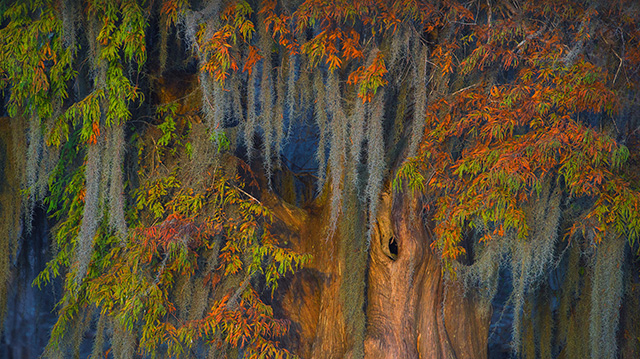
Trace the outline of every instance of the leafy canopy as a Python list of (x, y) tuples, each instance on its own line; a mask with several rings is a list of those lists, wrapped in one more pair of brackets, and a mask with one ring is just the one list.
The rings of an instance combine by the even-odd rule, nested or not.
[[(287, 249), (272, 230), (273, 214), (247, 190), (237, 167), (251, 171), (225, 152), (229, 144), (221, 119), (234, 110), (237, 121), (245, 121), (245, 143), (251, 152), (259, 107), (266, 153), (276, 138), (283, 143), (284, 110), (267, 112), (290, 101), (287, 116), (294, 117), (295, 85), (283, 86), (283, 69), (288, 68), (291, 82), (314, 79), (316, 103), (312, 109), (320, 133), (332, 135), (317, 142), (321, 170), (328, 157), (334, 193), (340, 192), (347, 162), (366, 153), (370, 218), (374, 218), (388, 153), (403, 141), (384, 144), (383, 119), (394, 110), (400, 123), (406, 122), (404, 107), (413, 108), (413, 132), (420, 145), (393, 177), (398, 190), (406, 185), (424, 195), (425, 207), (435, 220), (435, 244), (449, 268), (465, 251), (460, 243), (468, 228), (482, 229), (482, 242), (507, 234), (526, 241), (531, 224), (526, 221), (525, 206), (536, 199), (545, 183), (559, 185), (568, 199), (589, 204), (576, 220), (568, 235), (593, 233), (596, 243), (613, 233), (627, 237), (635, 247), (640, 227), (638, 179), (623, 166), (631, 155), (614, 130), (625, 96), (635, 89), (640, 54), (638, 20), (624, 12), (633, 0), (606, 7), (598, 2), (561, 0), (510, 2), (476, 2), (405, 0), (214, 1), (196, 5), (186, 0), (91, 0), (81, 3), (40, 0), (12, 3), (2, 10), (3, 26), (0, 30), (0, 83), (7, 96), (6, 110), (13, 123), (29, 123), (29, 163), (36, 164), (45, 151), (60, 151), (50, 172), (26, 171), (49, 178), (45, 203), (57, 222), (55, 236), (58, 252), (35, 282), (40, 285), (64, 274), (65, 290), (49, 350), (57, 349), (74, 321), (95, 307), (136, 338), (141, 353), (188, 356), (207, 343), (214, 350), (256, 357), (281, 357), (289, 355), (275, 341), (286, 332), (286, 323), (275, 318), (257, 284), (260, 280), (273, 291), (281, 277), (308, 262), (310, 258)], [(156, 73), (147, 60), (157, 33), (179, 35), (175, 41), (190, 49), (197, 62), (203, 113), (213, 109), (213, 126), (188, 110), (183, 98), (157, 102), (147, 80)], [(206, 289), (202, 316), (190, 316), (182, 294), (191, 283)], [(197, 168), (196, 148), (208, 148), (211, 161)], [(354, 90), (353, 110), (344, 111), (341, 93)], [(137, 164), (125, 163), (123, 147), (138, 149)], [(419, 94), (409, 106), (400, 99), (403, 86)], [(126, 236), (121, 238), (112, 218), (126, 217)], [(23, 188), (26, 196), (36, 196), (31, 177)], [(233, 92), (231, 104), (220, 103), (227, 91)], [(399, 101), (386, 109), (382, 105), (390, 97)], [(424, 58), (397, 58), (424, 52)], [(394, 51), (410, 46), (424, 51)], [(46, 140), (47, 148), (37, 148), (38, 141)], [(408, 72), (419, 78), (406, 81)], [(277, 58), (282, 66), (272, 70)], [(123, 168), (132, 174), (123, 179)], [(267, 168), (272, 157), (265, 153)], [(329, 156), (324, 145), (331, 142)]]

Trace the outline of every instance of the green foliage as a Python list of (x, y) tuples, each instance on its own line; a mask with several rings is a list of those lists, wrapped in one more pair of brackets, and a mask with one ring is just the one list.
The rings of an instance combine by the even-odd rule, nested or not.
[[(274, 290), (282, 276), (308, 262), (309, 256), (299, 255), (279, 246), (268, 228), (273, 217), (268, 209), (244, 193), (237, 178), (227, 179), (217, 168), (202, 192), (184, 187), (174, 174), (142, 185), (137, 198), (141, 219), (147, 211), (153, 214), (153, 226), (140, 225), (125, 248), (115, 247), (109, 251), (99, 265), (101, 275), (89, 280), (86, 289), (88, 301), (101, 307), (103, 312), (114, 317), (129, 331), (139, 328), (140, 351), (151, 354), (159, 351), (161, 343), (167, 345), (167, 354), (171, 356), (186, 356), (197, 343), (209, 342), (215, 345), (241, 347), (249, 353), (282, 356), (289, 354), (276, 348), (270, 337), (282, 335), (286, 329), (285, 323), (272, 318), (272, 309), (262, 302), (249, 282), (256, 272), (264, 275), (266, 284)], [(226, 278), (240, 275), (246, 284), (215, 298), (214, 304), (204, 317), (181, 322), (167, 319), (176, 311), (176, 304), (172, 298), (177, 276), (185, 280), (191, 279), (214, 287), (213, 294), (225, 290), (223, 284)], [(215, 255), (219, 257), (220, 265), (202, 272), (198, 268), (198, 258), (216, 247), (218, 240), (224, 244)]]
[[(60, 302), (59, 318), (52, 332), (51, 351), (64, 341), (67, 329), (87, 307), (100, 307), (101, 315), (114, 319), (122, 332), (114, 333), (112, 346), (116, 350), (117, 341), (115, 335), (126, 337), (131, 335), (139, 340), (136, 351), (154, 355), (164, 351), (168, 356), (182, 357), (206, 343), (214, 346), (241, 347), (245, 352), (273, 357), (288, 357), (288, 353), (278, 348), (272, 338), (283, 335), (287, 328), (286, 322), (274, 319), (272, 309), (262, 301), (251, 283), (256, 275), (264, 276), (265, 284), (273, 291), (282, 277), (310, 261), (309, 255), (300, 255), (278, 245), (278, 239), (269, 231), (273, 217), (269, 210), (243, 191), (240, 177), (226, 178), (218, 167), (203, 187), (189, 188), (179, 179), (181, 172), (177, 168), (169, 175), (145, 181), (136, 194), (136, 213), (133, 217), (141, 220), (129, 240), (123, 247), (104, 223), (98, 230), (88, 273), (82, 282), (75, 282), (73, 271), (67, 275), (64, 296)], [(41, 285), (60, 275), (63, 268), (72, 268), (75, 243), (83, 213), (82, 202), (85, 167), (79, 167), (74, 176), (65, 180), (61, 165), (57, 172), (60, 182), (52, 187), (54, 196), (50, 203), (56, 203), (55, 196), (66, 198), (57, 213), (62, 219), (56, 232), (59, 249), (57, 256), (38, 277), (35, 283)], [(211, 299), (215, 302), (202, 316), (183, 321), (172, 320), (177, 315), (176, 278), (195, 281), (204, 286), (212, 286)], [(210, 255), (219, 258), (219, 265), (200, 269), (199, 259)], [(224, 283), (235, 277), (244, 278), (243, 284), (238, 287), (229, 287)], [(72, 157), (75, 146), (64, 145), (65, 156)]]
[(157, 111), (159, 115), (160, 114), (167, 113), (162, 124), (158, 125), (158, 128), (162, 131), (163, 135), (158, 139), (158, 145), (164, 147), (168, 147), (170, 141), (176, 137), (175, 130), (176, 132), (176, 123), (174, 117), (177, 110), (178, 103), (173, 103), (158, 107)]
[(177, 113), (179, 104), (175, 102), (159, 105), (155, 112), (163, 121), (156, 127), (162, 132), (162, 136), (156, 140), (156, 147), (157, 155), (161, 158), (165, 157), (165, 148), (169, 151), (168, 155), (175, 156), (183, 147), (186, 151), (190, 158), (192, 154), (192, 148), (191, 143), (187, 140), (191, 127), (191, 122), (184, 119), (178, 119)]
[(231, 143), (228, 138), (224, 132), (215, 132), (211, 134), (211, 140), (217, 143), (217, 149), (219, 153), (221, 153), (230, 149)]
[(139, 211), (146, 210), (153, 215), (154, 219), (165, 217), (167, 210), (163, 204), (168, 201), (166, 199), (162, 201), (163, 198), (169, 197), (169, 193), (172, 189), (179, 188), (181, 185), (174, 175), (168, 175), (157, 180), (146, 182), (138, 191), (137, 210)]
[(7, 111), (11, 117), (22, 116), (27, 117), (36, 116), (42, 118), (46, 118), (59, 115), (53, 110), (61, 107), (62, 101), (68, 97), (67, 90), (67, 83), (75, 74), (72, 68), (74, 49), (64, 47), (61, 40), (62, 24), (56, 13), (53, 1), (32, 1), (15, 3), (7, 8), (2, 14), (2, 21), (8, 21), (7, 25), (0, 30), (0, 67), (3, 79), (0, 85), (2, 89), (11, 88), (7, 105)]
[[(262, 302), (263, 295), (256, 279), (261, 276), (268, 289), (275, 290), (280, 279), (311, 260), (279, 245), (279, 240), (271, 231), (272, 216), (269, 210), (242, 189), (244, 181), (231, 170), (229, 178), (219, 166), (207, 167), (208, 175), (194, 182), (176, 163), (183, 156), (191, 157), (192, 118), (184, 118), (177, 101), (158, 106), (156, 114), (159, 135), (153, 147), (141, 148), (143, 170), (137, 175), (143, 181), (129, 193), (124, 193), (126, 169), (121, 168), (127, 145), (125, 138), (135, 101), (146, 99), (138, 82), (146, 74), (148, 22), (156, 8), (153, 2), (130, 0), (111, 1), (91, 0), (81, 10), (52, 1), (15, 2), (2, 11), (3, 26), (0, 30), (0, 86), (8, 95), (7, 110), (12, 118), (31, 119), (29, 163), (39, 163), (40, 143), (60, 148), (61, 156), (51, 174), (32, 171), (31, 183), (49, 175), (49, 195), (43, 200), (57, 223), (54, 229), (56, 254), (33, 283), (40, 286), (58, 277), (64, 278), (64, 291), (58, 306), (59, 316), (53, 328), (48, 353), (65, 353), (64, 343), (82, 337), (83, 325), (70, 335), (75, 324), (84, 323), (96, 306), (101, 311), (100, 332), (112, 332), (110, 340), (114, 355), (132, 356), (134, 351), (151, 355), (190, 356), (191, 351), (209, 345), (222, 350), (239, 348), (249, 357), (289, 357), (288, 352), (278, 348), (276, 338), (286, 333), (288, 323), (274, 318), (271, 307)], [(247, 2), (239, 2), (222, 12), (223, 27), (219, 31), (202, 25), (194, 39), (199, 43), (203, 74), (221, 80), (228, 69), (236, 70), (232, 60), (219, 51), (226, 42), (251, 41), (253, 26), (249, 19), (253, 11)], [(178, 276), (209, 288), (202, 315), (181, 322), (174, 320), (177, 307), (186, 308), (175, 293)], [(165, 1), (160, 8), (171, 25), (188, 15), (189, 3)], [(217, 143), (220, 154), (232, 145), (224, 133), (216, 128), (205, 136)], [(77, 41), (76, 24), (83, 24), (86, 41)], [(217, 265), (199, 267), (204, 257), (216, 258)], [(104, 341), (96, 341), (94, 355), (101, 355)], [(133, 196), (133, 208), (126, 208), (125, 195)], [(149, 152), (162, 161), (146, 163)], [(136, 228), (128, 234), (127, 221)], [(212, 68), (211, 60), (224, 69)], [(215, 99), (222, 103), (224, 92)], [(224, 113), (215, 114), (220, 121)], [(66, 92), (73, 88), (73, 97)]]
[(415, 192), (423, 192), (425, 189), (425, 179), (422, 173), (418, 169), (421, 163), (414, 160), (409, 160), (397, 171), (392, 183), (392, 187), (394, 191), (403, 191), (403, 181), (407, 181), (407, 185), (409, 189)]

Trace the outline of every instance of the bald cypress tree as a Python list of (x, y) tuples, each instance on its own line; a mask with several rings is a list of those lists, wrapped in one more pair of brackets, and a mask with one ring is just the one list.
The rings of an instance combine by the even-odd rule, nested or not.
[[(619, 313), (636, 313), (635, 302), (640, 201), (636, 102), (640, 56), (640, 7), (633, 1), (460, 2), (453, 0), (265, 1), (45, 1), (6, 3), (0, 33), (0, 68), (5, 99), (1, 141), (7, 149), (1, 165), (10, 187), (1, 187), (3, 249), (15, 248), (29, 229), (34, 206), (45, 205), (56, 223), (51, 235), (56, 251), (35, 283), (41, 285), (61, 276), (64, 288), (46, 356), (77, 355), (84, 330), (97, 327), (93, 356), (257, 357), (484, 358), (496, 329), (492, 304), (501, 299), (510, 313), (510, 350), (516, 357), (623, 357), (636, 355), (640, 330)], [(3, 250), (0, 293), (5, 294), (12, 251)], [(514, 285), (507, 298), (495, 298), (506, 275)]]

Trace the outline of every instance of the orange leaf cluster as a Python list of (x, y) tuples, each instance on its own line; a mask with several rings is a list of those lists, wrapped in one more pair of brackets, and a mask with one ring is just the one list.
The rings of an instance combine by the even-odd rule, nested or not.
[[(604, 66), (598, 66), (582, 57), (573, 55), (567, 44), (578, 43), (594, 37), (587, 30), (596, 14), (591, 10), (577, 7), (566, 8), (568, 1), (529, 3), (522, 10), (533, 19), (552, 16), (572, 30), (569, 35), (546, 30), (550, 23), (543, 21), (526, 22), (512, 16), (507, 8), (494, 8), (492, 22), (474, 25), (462, 40), (467, 55), (456, 68), (450, 59), (456, 45), (436, 46), (431, 56), (443, 73), (460, 70), (465, 74), (480, 74), (490, 68), (513, 72), (513, 78), (503, 83), (491, 81), (489, 76), (480, 76), (476, 83), (433, 101), (427, 109), (427, 126), (419, 157), (413, 160), (412, 165), (432, 174), (429, 185), (437, 192), (435, 233), (439, 240), (434, 244), (447, 262), (465, 253), (459, 242), (473, 221), (480, 220), (487, 229), (481, 241), (510, 233), (522, 238), (529, 234), (523, 205), (535, 199), (543, 183), (553, 181), (573, 198), (591, 198), (595, 204), (576, 224), (569, 234), (594, 228), (599, 239), (607, 230), (627, 233), (632, 243), (638, 234), (638, 223), (633, 218), (640, 205), (640, 198), (632, 183), (622, 177), (619, 168), (629, 152), (607, 133), (589, 125), (584, 119), (598, 116), (604, 120), (614, 115), (619, 105), (618, 95), (613, 89), (612, 77)], [(581, 26), (570, 26), (569, 22), (581, 19)], [(452, 143), (459, 144), (452, 153)], [(606, 26), (598, 30), (604, 35)]]

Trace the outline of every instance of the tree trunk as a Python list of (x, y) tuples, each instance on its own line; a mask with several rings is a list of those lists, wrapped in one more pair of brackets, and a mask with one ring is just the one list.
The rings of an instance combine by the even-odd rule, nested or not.
[[(364, 356), (370, 358), (486, 358), (490, 313), (483, 311), (470, 294), (465, 296), (459, 286), (443, 278), (439, 254), (433, 251), (430, 245), (433, 239), (420, 216), (420, 201), (409, 195), (396, 195), (395, 199), (388, 193), (382, 197), (377, 223), (368, 250), (369, 257), (366, 280), (366, 301), (362, 313), (365, 317)], [(329, 239), (325, 239), (329, 213), (327, 205), (320, 205), (304, 211), (280, 204), (274, 212), (289, 228), (289, 236), (295, 249), (314, 256), (312, 264), (295, 275), (282, 286), (283, 298), (279, 305), (283, 315), (291, 320), (291, 333), (284, 343), (290, 350), (304, 358), (333, 358), (356, 357), (359, 335), (348, 330), (350, 324), (345, 317), (345, 309), (340, 296), (340, 287), (345, 278), (345, 267), (350, 257), (339, 255), (340, 241), (345, 237), (339, 232)]]

